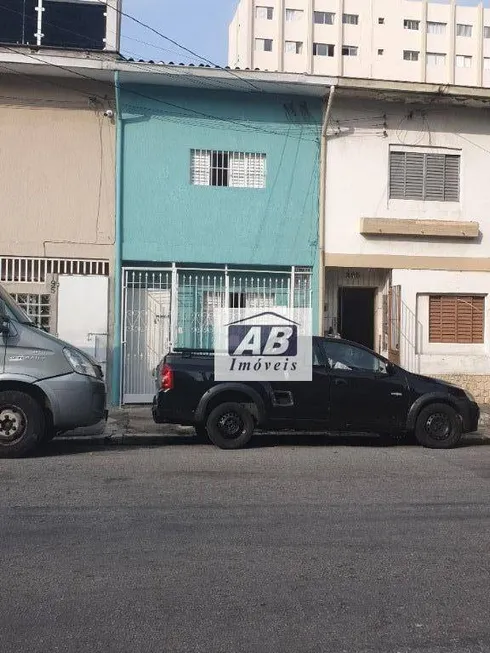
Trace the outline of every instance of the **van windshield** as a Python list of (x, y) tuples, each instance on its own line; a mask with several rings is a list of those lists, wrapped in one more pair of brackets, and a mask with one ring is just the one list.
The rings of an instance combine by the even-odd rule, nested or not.
[(24, 310), (20, 308), (17, 304), (1, 285), (0, 288), (0, 315), (3, 311), (6, 311), (6, 316), (15, 321), (23, 324), (34, 325), (34, 323)]

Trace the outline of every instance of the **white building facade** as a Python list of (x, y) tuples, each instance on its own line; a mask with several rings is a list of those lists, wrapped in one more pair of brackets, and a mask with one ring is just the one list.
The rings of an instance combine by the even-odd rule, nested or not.
[(341, 90), (335, 94), (327, 135), (325, 222), (325, 280), (324, 333), (335, 332), (371, 347), (414, 372), (450, 379), (472, 391), (480, 401), (490, 401), (490, 196), (487, 179), (490, 160), (490, 132), (485, 110), (460, 100), (458, 106), (448, 104), (449, 100), (419, 95), (414, 88), (400, 93), (378, 91), (369, 98), (362, 90), (349, 96)]
[(455, 0), (442, 4), (425, 0), (240, 0), (229, 30), (229, 63), (231, 67), (385, 80), (397, 80), (482, 87), (490, 87), (490, 9), (484, 9), (482, 1), (476, 6), (458, 6)]

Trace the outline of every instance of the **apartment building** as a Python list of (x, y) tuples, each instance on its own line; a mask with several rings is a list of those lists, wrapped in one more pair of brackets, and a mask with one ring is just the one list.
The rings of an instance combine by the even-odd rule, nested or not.
[(394, 80), (483, 87), (490, 87), (490, 9), (485, 9), (482, 2), (475, 6), (459, 6), (455, 0), (442, 4), (425, 0), (240, 0), (229, 30), (229, 63), (231, 67), (385, 80)]

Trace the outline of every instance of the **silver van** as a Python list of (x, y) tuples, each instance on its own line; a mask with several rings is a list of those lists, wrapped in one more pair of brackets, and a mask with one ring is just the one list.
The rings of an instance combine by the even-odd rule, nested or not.
[(98, 362), (67, 343), (39, 329), (23, 310), (17, 305), (6, 291), (0, 285), (0, 458), (18, 457), (33, 451), (40, 444), (49, 440), (59, 433), (81, 427), (91, 426), (107, 418), (106, 401), (106, 391), (102, 370)]

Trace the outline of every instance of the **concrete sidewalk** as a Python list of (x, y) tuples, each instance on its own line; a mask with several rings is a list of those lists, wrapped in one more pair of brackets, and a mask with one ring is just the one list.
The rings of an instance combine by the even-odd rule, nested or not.
[[(132, 405), (119, 408), (114, 408), (110, 410), (107, 423), (101, 423), (93, 427), (79, 429), (65, 435), (85, 437), (93, 437), (122, 442), (141, 436), (154, 438), (164, 436), (186, 436), (193, 437), (195, 433), (193, 427), (166, 424), (162, 425), (155, 424), (152, 417), (150, 405)], [(490, 405), (482, 405), (481, 410), (481, 416), (478, 434), (481, 438), (490, 439)]]

